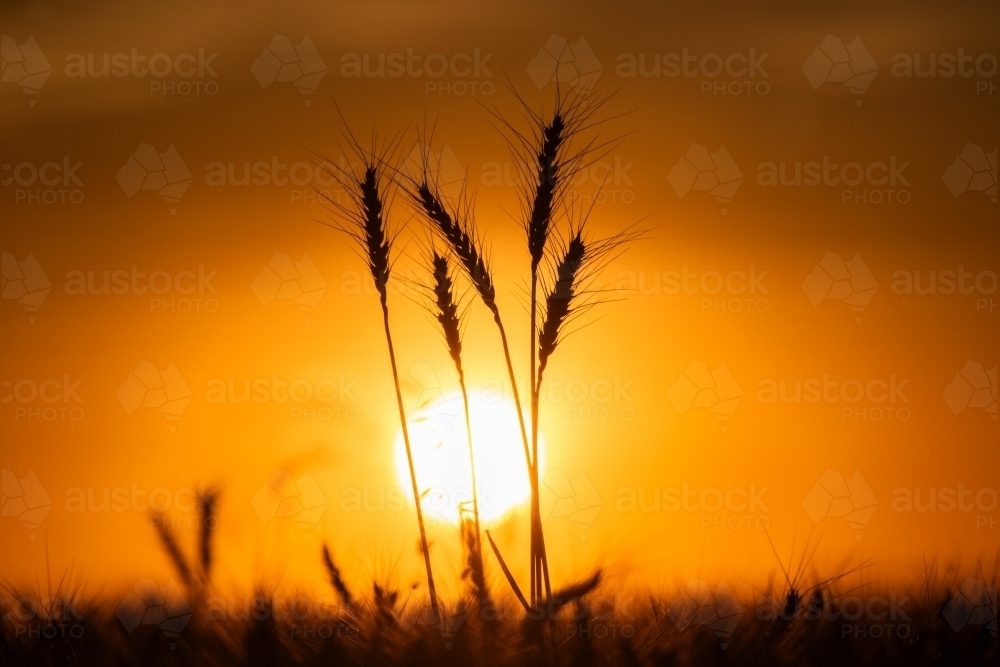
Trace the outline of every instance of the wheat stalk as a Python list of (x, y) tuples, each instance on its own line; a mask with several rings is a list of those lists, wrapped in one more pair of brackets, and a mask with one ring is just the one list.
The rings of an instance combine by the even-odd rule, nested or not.
[(332, 586), (335, 590), (343, 603), (350, 613), (356, 616), (357, 612), (354, 600), (346, 584), (343, 579), (340, 571), (335, 564), (330, 553), (328, 546), (324, 544), (322, 550), (323, 563), (326, 570)]
[(386, 231), (385, 215), (390, 194), (386, 179), (382, 175), (383, 166), (392, 159), (399, 141), (388, 142), (378, 155), (376, 150), (364, 151), (352, 135), (348, 134), (351, 146), (363, 165), (360, 174), (350, 169), (333, 170), (329, 161), (322, 162), (323, 168), (335, 178), (348, 194), (350, 202), (346, 207), (328, 198), (328, 203), (348, 224), (335, 226), (354, 239), (361, 249), (360, 253), (366, 262), (379, 295), (383, 319), (383, 326), (390, 359), (399, 416), (406, 452), (420, 537), (421, 552), (424, 558), (431, 610), (436, 622), (439, 608), (422, 508), (421, 495), (417, 480), (390, 326), (387, 289), (391, 271), (390, 256), (394, 237)]
[(434, 301), (434, 314), (442, 329), (449, 354), (456, 368), (463, 401), (470, 465), (474, 538), (473, 543), (469, 545), (470, 557), (470, 569), (477, 597), (481, 602), (486, 598), (485, 580), (482, 556), (480, 517), (474, 452), (468, 394), (462, 360), (461, 326), (458, 303), (454, 291), (454, 284), (447, 258), (432, 249), (430, 260)]
[(498, 112), (493, 114), (504, 126), (513, 131), (514, 139), (508, 140), (516, 157), (523, 186), (522, 192), (524, 224), (530, 261), (529, 332), (532, 434), (529, 473), (531, 477), (530, 592), (532, 605), (536, 605), (543, 596), (550, 597), (551, 591), (543, 529), (541, 525), (538, 468), (538, 419), (539, 397), (534, 389), (537, 385), (537, 333), (539, 269), (545, 256), (546, 246), (555, 221), (555, 212), (561, 203), (568, 183), (579, 170), (586, 167), (585, 161), (595, 148), (593, 142), (578, 149), (570, 149), (570, 140), (581, 130), (597, 107), (590, 108), (590, 96), (571, 96), (564, 98), (560, 95), (557, 99), (551, 116), (546, 119), (530, 111), (521, 99), (522, 104), (529, 113), (534, 130), (530, 137), (515, 130)]
[(568, 239), (557, 242), (550, 276), (543, 284), (544, 296), (543, 321), (538, 333), (537, 345), (539, 357), (537, 384), (532, 388), (536, 395), (540, 393), (544, 373), (553, 354), (567, 335), (567, 326), (580, 314), (605, 300), (602, 291), (594, 288), (596, 276), (607, 264), (619, 255), (618, 250), (625, 244), (641, 238), (645, 232), (634, 225), (617, 234), (603, 239), (589, 240), (586, 232), (585, 217), (583, 222), (572, 228)]
[(506, 332), (496, 300), (496, 291), (486, 255), (482, 252), (476, 235), (472, 203), (468, 202), (464, 209), (455, 206), (450, 212), (443, 201), (436, 184), (430, 184), (425, 173), (421, 181), (411, 181), (408, 191), (416, 206), (433, 228), (447, 244), (462, 270), (492, 315), (500, 335), (525, 452), (527, 466), (530, 470), (531, 462), (526, 425), (515, 376)]
[(163, 547), (188, 591), (193, 592), (196, 583), (191, 569), (172, 530), (167, 525), (163, 514), (155, 514), (153, 523)]
[(199, 499), (200, 517), (201, 523), (199, 539), (200, 567), (200, 574), (203, 585), (208, 585), (210, 578), (211, 569), (213, 562), (212, 539), (214, 531), (217, 509), (217, 496), (214, 490), (201, 495)]
[[(547, 120), (529, 111), (535, 132), (529, 137), (519, 133), (496, 111), (493, 115), (513, 133), (514, 139), (508, 139), (514, 152), (520, 159), (518, 163), (524, 185), (523, 191), (525, 228), (530, 259), (531, 280), (529, 312), (531, 412), (531, 435), (529, 439), (522, 410), (505, 330), (496, 303), (495, 288), (484, 253), (480, 251), (475, 232), (472, 200), (465, 197), (464, 186), (458, 204), (449, 208), (443, 200), (437, 180), (430, 177), (429, 157), (425, 148), (421, 175), (403, 174), (406, 190), (415, 206), (447, 243), (486, 306), (490, 309), (500, 332), (522, 433), (531, 490), (530, 545), (531, 604), (536, 605), (543, 595), (552, 596), (540, 512), (538, 465), (538, 428), (537, 329), (539, 271), (545, 256), (546, 246), (568, 183), (576, 173), (588, 166), (587, 160), (610, 144), (597, 144), (595, 139), (578, 148), (568, 148), (570, 140), (586, 127), (591, 116), (606, 100), (595, 102), (590, 95), (572, 96), (557, 99), (552, 116)], [(421, 137), (420, 145), (428, 146)]]
[(466, 566), (463, 572), (463, 578), (468, 578), (474, 598), (478, 601), (481, 608), (487, 607), (489, 603), (482, 553), (482, 544), (480, 532), (473, 520), (462, 518), (460, 525), (460, 533), (467, 556)]
[(577, 279), (586, 257), (587, 247), (579, 231), (570, 241), (555, 269), (555, 281), (545, 300), (545, 317), (538, 335), (538, 346), (539, 362), (537, 383), (539, 387), (550, 357), (556, 349), (562, 328), (569, 316), (577, 287)]
[(537, 500), (537, 475), (534, 471), (534, 460), (522, 408), (505, 328), (496, 301), (496, 292), (486, 257), (479, 247), (475, 231), (472, 200), (467, 199), (449, 208), (441, 197), (439, 183), (431, 177), (426, 152), (423, 157), (423, 169), (421, 174), (403, 174), (403, 180), (407, 185), (406, 189), (416, 209), (423, 215), (430, 225), (445, 241), (469, 280), (490, 312), (499, 331), (521, 432), (532, 499), (531, 512), (531, 524), (532, 604), (535, 602), (534, 572), (537, 535), (535, 516), (540, 516)]
[(537, 153), (537, 171), (529, 218), (526, 225), (527, 239), (530, 261), (530, 369), (532, 422), (531, 453), (531, 516), (530, 547), (531, 597), (532, 605), (536, 605), (542, 594), (543, 580), (547, 594), (551, 595), (543, 530), (541, 525), (538, 465), (538, 410), (539, 398), (536, 389), (536, 350), (538, 269), (543, 257), (553, 217), (553, 206), (561, 184), (561, 148), (564, 144), (566, 127), (565, 121), (558, 105), (550, 122), (542, 124), (540, 130), (540, 146)]

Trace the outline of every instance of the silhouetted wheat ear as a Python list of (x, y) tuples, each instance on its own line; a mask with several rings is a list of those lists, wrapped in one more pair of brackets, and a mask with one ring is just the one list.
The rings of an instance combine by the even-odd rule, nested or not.
[(585, 596), (593, 591), (599, 586), (602, 576), (602, 572), (598, 569), (594, 574), (587, 578), (578, 582), (573, 583), (562, 588), (553, 593), (549, 602), (554, 610), (558, 610), (567, 604), (579, 601)]
[(425, 181), (417, 188), (415, 197), (424, 213), (448, 244), (474, 287), (489, 310), (497, 317), (498, 312), (495, 287), (486, 260), (478, 248), (472, 234), (450, 214), (437, 195), (433, 191)]
[(435, 315), (443, 330), (449, 354), (454, 362), (460, 377), (464, 376), (461, 357), (462, 346), (460, 332), (460, 323), (458, 315), (458, 307), (453, 290), (453, 281), (450, 275), (447, 259), (434, 251), (432, 257), (433, 288), (435, 299)]
[(416, 202), (423, 213), (448, 244), (463, 270), (486, 306), (491, 312), (500, 334), (525, 451), (527, 463), (530, 469), (531, 461), (526, 427), (505, 330), (496, 300), (496, 291), (486, 258), (477, 246), (471, 220), (464, 225), (453, 217), (425, 179), (423, 183), (413, 186), (408, 195)]
[(384, 304), (387, 297), (387, 284), (389, 277), (389, 257), (390, 243), (386, 236), (383, 218), (383, 206), (379, 191), (378, 174), (375, 166), (370, 166), (365, 169), (365, 177), (357, 183), (360, 194), (359, 201), (363, 235), (363, 239), (371, 273), (377, 289)]
[(158, 516), (154, 523), (157, 532), (163, 546), (183, 582), (190, 592), (195, 583), (190, 566), (182, 552), (174, 534), (166, 525), (163, 516)]
[(324, 545), (322, 551), (323, 562), (324, 566), (327, 571), (332, 586), (335, 590), (343, 603), (353, 614), (356, 610), (353, 598), (331, 556), (328, 546)]
[(468, 577), (474, 598), (481, 602), (487, 602), (487, 592), (481, 546), (481, 541), (479, 537), (476, 521), (463, 517), (460, 530), (466, 553), (466, 567), (463, 573), (463, 579)]
[(396, 605), (399, 595), (399, 591), (386, 587), (380, 586), (377, 582), (373, 582), (373, 598), (375, 609), (375, 618), (378, 623), (389, 626), (393, 626), (397, 625), (396, 614)]
[(208, 492), (200, 497), (201, 530), (199, 543), (201, 574), (203, 579), (206, 584), (210, 577), (212, 562), (212, 537), (215, 525), (216, 499), (214, 492)]
[(537, 156), (538, 168), (538, 176), (528, 224), (528, 243), (532, 272), (536, 270), (544, 255), (544, 249), (552, 219), (553, 206), (560, 177), (560, 155), (559, 150), (564, 141), (565, 124), (562, 114), (557, 111), (550, 123), (542, 127), (542, 143)]
[(545, 319), (539, 333), (539, 377), (546, 366), (548, 360), (558, 345), (561, 329), (572, 310), (572, 301), (577, 294), (576, 289), (581, 267), (586, 257), (587, 247), (579, 231), (569, 243), (556, 268), (555, 282), (546, 298)]
[(380, 188), (380, 166), (385, 164), (384, 160), (364, 154), (363, 149), (357, 148), (358, 155), (364, 163), (364, 176), (347, 175), (342, 182), (349, 191), (356, 210), (349, 210), (343, 206), (338, 209), (351, 221), (352, 228), (341, 228), (361, 245), (380, 299), (384, 331), (389, 354), (398, 410), (412, 486), (421, 546), (426, 569), (428, 590), (432, 608), (436, 617), (438, 603), (419, 491), (412, 453), (389, 320), (387, 285), (390, 273), (390, 252), (393, 239), (386, 231), (384, 216), (385, 195)]

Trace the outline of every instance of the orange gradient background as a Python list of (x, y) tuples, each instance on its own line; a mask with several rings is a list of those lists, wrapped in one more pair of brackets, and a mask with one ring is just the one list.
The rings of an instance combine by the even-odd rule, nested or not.
[[(996, 203), (981, 191), (953, 197), (941, 176), (968, 143), (995, 150), (997, 93), (976, 93), (979, 81), (996, 87), (997, 77), (919, 79), (892, 75), (894, 54), (997, 53), (996, 5), (825, 3), (811, 9), (775, 2), (771, 9), (588, 3), (351, 2), (216, 6), (182, 2), (169, 5), (4, 5), (3, 32), (20, 44), (33, 35), (53, 69), (33, 103), (13, 82), (0, 85), (3, 165), (78, 162), (82, 204), (39, 204), (17, 193), (50, 187), (4, 182), (2, 250), (22, 262), (31, 252), (53, 286), (36, 314), (4, 299), (0, 466), (20, 480), (33, 471), (52, 505), (38, 527), (27, 527), (15, 516), (0, 516), (0, 572), (10, 582), (31, 584), (48, 567), (95, 589), (172, 576), (144, 509), (76, 508), (72, 498), (117, 489), (166, 490), (167, 514), (188, 549), (199, 533), (187, 489), (219, 488), (218, 584), (314, 585), (321, 578), (319, 548), (327, 542), (351, 579), (392, 576), (408, 583), (422, 578), (414, 516), (408, 507), (358, 509), (349, 499), (402, 488), (392, 457), (399, 424), (378, 306), (363, 265), (313, 193), (315, 178), (279, 186), (270, 167), (266, 185), (233, 185), (248, 163), (281, 164), (314, 174), (315, 151), (336, 160), (343, 154), (343, 117), (358, 136), (403, 134), (407, 153), (425, 120), (436, 125), (433, 150), (446, 152), (477, 193), (477, 220), (489, 242), (498, 292), (522, 386), (527, 386), (528, 342), (524, 292), (528, 266), (514, 185), (494, 180), (512, 158), (489, 110), (528, 130), (511, 85), (532, 109), (551, 108), (556, 85), (537, 86), (526, 68), (551, 35), (586, 41), (601, 66), (595, 89), (608, 96), (601, 136), (624, 138), (574, 190), (584, 203), (600, 195), (591, 216), (594, 234), (607, 235), (637, 222), (650, 231), (599, 276), (613, 302), (591, 312), (552, 358), (540, 418), (546, 441), (546, 492), (553, 503), (567, 479), (593, 512), (552, 511), (544, 522), (553, 577), (561, 582), (600, 566), (639, 585), (657, 586), (700, 574), (753, 583), (777, 569), (763, 527), (784, 555), (810, 531), (824, 535), (814, 563), (821, 573), (872, 557), (871, 578), (911, 577), (934, 555), (968, 564), (997, 552), (1000, 516), (996, 503), (1000, 459), (995, 404), (998, 319)], [(398, 196), (389, 219), (400, 235), (389, 303), (406, 405), (457, 389), (457, 379), (434, 323), (399, 278), (418, 273), (421, 222)], [(905, 163), (907, 203), (843, 203), (843, 186), (768, 187), (757, 182), (761, 163), (823, 161)], [(765, 54), (767, 94), (718, 95), (703, 88), (707, 77), (619, 77), (620, 55), (680, 53)], [(67, 77), (71, 54), (131, 53), (214, 53), (213, 76), (161, 80), (215, 82), (216, 94), (151, 93), (152, 77)], [(340, 71), (350, 54), (407, 53), (490, 54), (475, 94), (456, 95), (455, 77), (357, 78)], [(142, 272), (212, 274), (210, 300), (181, 313), (183, 294), (70, 294), (72, 272)], [(833, 82), (814, 90), (800, 69), (827, 34), (863, 40), (880, 70), (862, 97)], [(904, 383), (905, 402), (765, 403), (759, 383), (823, 378)], [(802, 284), (827, 253), (863, 258), (879, 288), (860, 318), (839, 300), (812, 305)], [(115, 176), (141, 143), (177, 148), (192, 181), (176, 204), (146, 190), (126, 197)], [(700, 190), (678, 196), (667, 175), (692, 144), (726, 147), (745, 179), (728, 204)], [(328, 70), (313, 94), (282, 81), (263, 89), (250, 68), (276, 34), (311, 40)], [(191, 400), (176, 421), (149, 407), (127, 414), (115, 393), (144, 359), (162, 370), (172, 362), (190, 389)], [(744, 397), (726, 421), (701, 408), (679, 411), (669, 392), (692, 361), (728, 368)], [(310, 258), (327, 286), (313, 311), (279, 298), (264, 304), (251, 285), (275, 254)], [(828, 469), (849, 478), (860, 471), (878, 506), (862, 528), (834, 515), (814, 521), (802, 503)], [(464, 351), (469, 386), (497, 390), (507, 378), (493, 321), (470, 292)], [(232, 403), (214, 400), (212, 386), (271, 377), (337, 386), (336, 401)], [(727, 492), (764, 490), (760, 506), (632, 511), (623, 498), (670, 488)], [(253, 501), (277, 470), (314, 481), (321, 495), (309, 520), (261, 515)], [(906, 295), (893, 288), (896, 272), (957, 271), (992, 272), (992, 293)], [(665, 272), (763, 274), (756, 294), (669, 293)], [(993, 370), (993, 412), (971, 407), (954, 414), (942, 394), (969, 360)], [(69, 377), (83, 418), (29, 418), (52, 404), (14, 397), (14, 384)], [(434, 522), (429, 535), (440, 585), (455, 594), (463, 562), (456, 527)], [(518, 578), (527, 579), (527, 516), (523, 508), (492, 527)], [(981, 494), (970, 510), (900, 511), (902, 489), (927, 495), (961, 487)], [(219, 162), (228, 184), (214, 182)]]

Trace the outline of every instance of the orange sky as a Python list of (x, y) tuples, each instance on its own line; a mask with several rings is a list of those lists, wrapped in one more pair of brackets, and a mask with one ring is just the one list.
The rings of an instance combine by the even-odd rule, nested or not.
[[(49, 556), (54, 572), (72, 567), (91, 585), (167, 576), (145, 506), (152, 493), (188, 543), (196, 537), (191, 490), (221, 488), (220, 549), (222, 583), (240, 585), (280, 575), (287, 584), (318, 577), (318, 546), (326, 539), (351, 573), (420, 578), (413, 514), (397, 505), (357, 511), (348, 499), (398, 489), (392, 447), (399, 427), (376, 297), (345, 237), (316, 221), (329, 219), (311, 188), (333, 188), (316, 173), (314, 150), (339, 160), (340, 110), (357, 133), (396, 133), (435, 118), (444, 174), (478, 189), (477, 218), (490, 243), (500, 299), (523, 384), (527, 384), (526, 256), (505, 141), (491, 125), (490, 108), (525, 127), (507, 81), (536, 109), (552, 105), (556, 78), (608, 94), (606, 136), (628, 136), (575, 185), (579, 202), (593, 201), (593, 230), (604, 235), (638, 221), (651, 232), (599, 276), (614, 298), (561, 346), (550, 366), (540, 422), (546, 438), (546, 528), (554, 577), (565, 578), (602, 563), (653, 585), (705, 571), (748, 582), (775, 568), (763, 529), (786, 551), (795, 535), (824, 532), (818, 566), (874, 557), (879, 577), (917, 570), (925, 553), (971, 560), (998, 546), (996, 378), (998, 328), (996, 175), (997, 9), (834, 2), (807, 12), (788, 2), (760, 12), (742, 6), (666, 7), (658, 3), (521, 3), (492, 8), (484, 3), (296, 3), (265, 9), (180, 3), (80, 9), (57, 3), (2, 8), (5, 68), (0, 91), (4, 276), (0, 464), (5, 474), (0, 571), (10, 581), (33, 581)], [(404, 396), (409, 407), (457, 388), (454, 372), (433, 322), (396, 281), (390, 301)], [(464, 354), (471, 387), (492, 389), (507, 383), (496, 332), (480, 303), (469, 308)], [(152, 370), (175, 381), (176, 414), (134, 405), (136, 381)], [(454, 527), (433, 525), (434, 559), (447, 589), (457, 579), (460, 551)], [(312, 512), (278, 517), (259, 494), (286, 473)], [(132, 189), (150, 149), (172, 166), (164, 182), (190, 182), (162, 193)], [(526, 570), (525, 516), (517, 513), (495, 530), (520, 575)], [(270, 274), (290, 258), (311, 295), (299, 303), (268, 290)], [(411, 219), (401, 237), (396, 272), (416, 271), (419, 222)], [(216, 389), (260, 380), (269, 398), (245, 404), (222, 401)], [(284, 40), (298, 46), (303, 78), (286, 82), (274, 74)], [(835, 163), (818, 185), (770, 185), (772, 169), (790, 179), (798, 162), (805, 176)], [(854, 91), (827, 72), (840, 47), (853, 52)], [(906, 54), (939, 63), (936, 77), (905, 76)], [(829, 290), (845, 270), (859, 295), (857, 310)], [(711, 193), (690, 170), (715, 172), (730, 188)], [(906, 293), (918, 271), (920, 286), (936, 275), (935, 294)], [(557, 71), (549, 54), (562, 43), (571, 64)], [(398, 228), (412, 216), (400, 198), (390, 214)], [(280, 401), (284, 386), (324, 395)], [(945, 76), (951, 58), (970, 75)], [(79, 504), (106, 494), (120, 504)], [(639, 58), (648, 77), (628, 75)]]

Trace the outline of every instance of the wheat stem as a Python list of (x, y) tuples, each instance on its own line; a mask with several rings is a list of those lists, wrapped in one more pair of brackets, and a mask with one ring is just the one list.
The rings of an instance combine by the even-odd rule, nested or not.
[(539, 137), (541, 143), (538, 148), (536, 182), (528, 220), (526, 225), (531, 274), (529, 339), (532, 423), (531, 471), (532, 485), (530, 548), (531, 596), (533, 606), (541, 599), (543, 582), (546, 588), (546, 594), (550, 594), (550, 589), (539, 503), (538, 427), (539, 395), (537, 389), (537, 361), (536, 354), (538, 269), (543, 258), (553, 216), (553, 208), (560, 185), (561, 152), (566, 126), (558, 105), (551, 121), (542, 125)]
[(389, 323), (389, 311), (383, 295), (382, 304), (384, 329), (388, 347), (394, 382), (398, 408), (404, 440), (416, 511), (421, 543), (421, 547), (424, 557), (430, 602), (435, 621), (438, 614), (438, 605), (437, 596), (429, 554), (429, 550), (421, 504), (420, 492), (418, 487), (409, 435), (406, 420), (405, 410), (401, 393), (399, 377), (391, 335)]
[(422, 508), (421, 497), (417, 480), (390, 325), (387, 289), (391, 268), (389, 259), (392, 239), (387, 233), (383, 216), (384, 208), (384, 194), (380, 189), (380, 177), (376, 160), (359, 149), (358, 153), (364, 162), (364, 174), (360, 177), (351, 172), (343, 173), (338, 179), (352, 194), (352, 200), (356, 210), (350, 211), (340, 208), (353, 221), (355, 230), (341, 228), (362, 246), (380, 301), (385, 336), (388, 348), (400, 421), (406, 452), (420, 537), (421, 552), (424, 558), (431, 610), (436, 623), (439, 616), (439, 608)]
[(530, 476), (532, 461), (528, 433), (506, 333), (496, 299), (495, 288), (486, 258), (477, 246), (470, 214), (464, 223), (449, 211), (431, 186), (425, 180), (411, 188), (410, 195), (417, 207), (446, 242), (486, 307), (490, 310), (500, 335), (525, 454), (526, 465)]
[(485, 593), (485, 579), (483, 573), (481, 531), (475, 459), (468, 394), (462, 360), (461, 324), (459, 316), (459, 310), (453, 290), (453, 281), (449, 271), (448, 259), (432, 250), (430, 263), (432, 268), (435, 315), (442, 328), (449, 354), (455, 365), (462, 395), (470, 463), (471, 484), (475, 537), (473, 548), (473, 560), (471, 564), (474, 574), (474, 579), (479, 578), (478, 586), (481, 599)]

